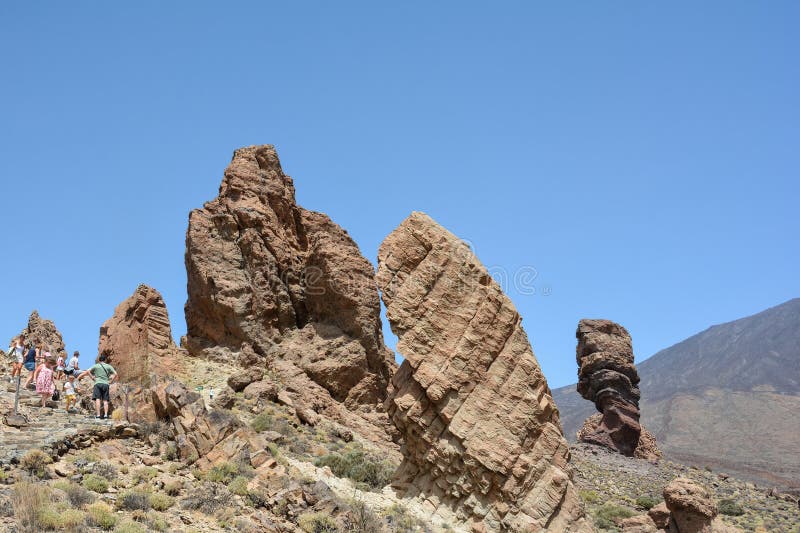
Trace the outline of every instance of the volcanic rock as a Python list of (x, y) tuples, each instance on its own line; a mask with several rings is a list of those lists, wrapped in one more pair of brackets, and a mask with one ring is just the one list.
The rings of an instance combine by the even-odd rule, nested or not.
[[(663, 455), (657, 445), (655, 436), (651, 433), (642, 425), (638, 442), (634, 451), (634, 457), (651, 461), (658, 461)], [(584, 441), (584, 437), (590, 435), (595, 434), (600, 428), (603, 417), (602, 413), (596, 413), (585, 420), (583, 427), (577, 432), (576, 437), (577, 441)]]
[(164, 300), (158, 291), (141, 283), (130, 297), (117, 306), (112, 317), (105, 321), (100, 330), (98, 353), (106, 355), (109, 362), (119, 374), (121, 381), (148, 384), (159, 359), (174, 352), (177, 348), (173, 340), (169, 318)]
[(578, 341), (576, 352), (579, 379), (577, 390), (586, 399), (594, 402), (597, 409), (603, 416), (596, 430), (591, 432), (587, 431), (582, 434), (581, 441), (601, 445), (627, 456), (632, 456), (639, 441), (641, 431), (638, 404), (640, 392), (636, 385), (640, 382), (634, 363), (634, 357), (630, 335), (624, 327), (608, 320), (583, 319), (579, 323), (576, 334)]
[(477, 531), (591, 531), (580, 499), (572, 482), (568, 448), (549, 389), (524, 332), (518, 312), (467, 245), (422, 213), (413, 213), (380, 245), (377, 281), (381, 289), (390, 325), (399, 338), (397, 349), (406, 358), (392, 380), (392, 390), (387, 400), (388, 413), (402, 436), (404, 460), (396, 474), (394, 485), (411, 496), (418, 495), (433, 514), (444, 508)]
[(381, 402), (394, 367), (393, 354), (384, 346), (373, 269), (348, 234), (325, 215), (310, 211), (296, 205), (293, 180), (283, 172), (274, 146), (266, 145), (237, 149), (224, 175), (218, 197), (190, 214), (186, 242), (186, 262), (188, 278), (188, 300), (185, 307), (187, 326), (186, 346), (194, 356), (222, 347), (242, 354), (246, 345), (262, 360), (285, 359), (298, 366), (336, 400), (352, 405)]
[(724, 533), (740, 531), (736, 528), (725, 524), (717, 518), (718, 510), (712, 495), (706, 488), (687, 478), (679, 478), (671, 481), (665, 488), (663, 492), (665, 503), (670, 512), (670, 518), (668, 531), (672, 533)]
[(19, 334), (25, 337), (25, 341), (26, 345), (35, 341), (41, 342), (46, 350), (51, 352), (54, 357), (58, 354), (66, 355), (65, 345), (61, 334), (56, 327), (53, 321), (41, 318), (35, 309), (29, 316), (27, 327)]

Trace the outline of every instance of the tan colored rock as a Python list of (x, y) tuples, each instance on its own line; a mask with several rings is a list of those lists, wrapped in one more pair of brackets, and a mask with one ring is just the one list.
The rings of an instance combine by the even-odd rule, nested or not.
[[(655, 437), (643, 425), (641, 428), (638, 443), (634, 451), (634, 457), (647, 460), (652, 462), (660, 460), (663, 455), (657, 445)], [(602, 413), (596, 413), (585, 420), (584, 424), (576, 434), (576, 438), (579, 442), (584, 441), (584, 437), (597, 432), (601, 424), (603, 416)]]
[(306, 210), (296, 204), (293, 180), (283, 172), (274, 146), (266, 145), (237, 149), (223, 177), (218, 197), (190, 214), (186, 243), (186, 260), (189, 296), (185, 309), (187, 325), (186, 347), (197, 356), (221, 346), (235, 352), (246, 353), (245, 346), (253, 350), (247, 364), (280, 358), (292, 362), (328, 391), (334, 400), (350, 404), (375, 404), (383, 400), (394, 366), (393, 354), (384, 346), (373, 269), (348, 234), (325, 215)]
[(169, 318), (165, 303), (160, 292), (141, 283), (130, 297), (117, 306), (112, 317), (105, 321), (100, 330), (98, 353), (107, 355), (109, 362), (119, 374), (120, 381), (149, 385), (152, 377), (160, 367), (159, 360), (175, 353), (177, 347), (173, 340)]
[(651, 517), (645, 514), (623, 519), (620, 524), (622, 533), (658, 533), (659, 529), (654, 522)]
[(457, 518), (477, 531), (591, 531), (583, 506), (571, 479), (569, 451), (549, 389), (524, 332), (517, 310), (466, 245), (423, 213), (413, 213), (380, 245), (377, 281), (387, 309), (387, 317), (399, 340), (397, 350), (406, 358), (392, 381), (393, 390), (387, 401), (389, 415), (402, 436), (404, 460), (397, 473), (395, 486), (423, 500), (432, 513), (444, 506), (454, 511)]
[(666, 529), (669, 524), (670, 513), (665, 502), (662, 501), (650, 509), (647, 514), (648, 514), (656, 526), (661, 529)]
[(670, 512), (670, 518), (668, 531), (672, 533), (734, 533), (740, 531), (738, 528), (725, 524), (721, 519), (717, 518), (718, 509), (712, 493), (707, 489), (699, 484), (687, 478), (676, 478), (669, 483), (663, 492), (665, 503)]
[(64, 341), (61, 334), (56, 327), (53, 321), (41, 318), (37, 310), (33, 310), (29, 317), (27, 325), (17, 337), (24, 336), (26, 346), (35, 341), (39, 342), (44, 346), (45, 350), (50, 351), (53, 356), (63, 355), (66, 354)]

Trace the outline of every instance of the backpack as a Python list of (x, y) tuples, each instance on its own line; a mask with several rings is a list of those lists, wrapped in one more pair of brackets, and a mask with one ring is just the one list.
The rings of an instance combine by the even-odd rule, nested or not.
[(58, 389), (55, 389), (52, 395), (52, 400), (55, 401), (59, 401), (60, 399), (60, 393)]

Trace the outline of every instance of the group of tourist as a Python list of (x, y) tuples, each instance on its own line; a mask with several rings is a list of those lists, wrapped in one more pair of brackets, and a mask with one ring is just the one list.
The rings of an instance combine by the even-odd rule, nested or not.
[(69, 359), (67, 352), (59, 353), (57, 357), (52, 355), (49, 348), (43, 342), (36, 340), (26, 343), (24, 335), (13, 340), (7, 354), (11, 368), (10, 381), (21, 381), (21, 372), (24, 367), (28, 372), (22, 388), (34, 388), (41, 399), (41, 407), (46, 407), (48, 400), (57, 401), (61, 399), (62, 393), (66, 412), (77, 412), (77, 381), (87, 376), (94, 378), (92, 397), (95, 402), (97, 419), (109, 418), (110, 384), (119, 377), (113, 367), (107, 363), (104, 355), (99, 356), (98, 363), (81, 373), (79, 369), (79, 352), (75, 351)]

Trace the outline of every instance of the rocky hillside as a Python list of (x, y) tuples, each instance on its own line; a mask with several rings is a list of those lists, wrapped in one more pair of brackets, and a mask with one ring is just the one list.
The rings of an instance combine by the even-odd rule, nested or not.
[[(639, 365), (642, 421), (656, 435), (660, 447), (670, 457), (700, 466), (710, 466), (736, 472), (747, 477), (782, 486), (800, 486), (800, 373), (800, 299), (794, 299), (755, 315), (712, 327), (656, 354)], [(573, 385), (554, 390), (553, 394), (560, 411), (566, 434), (571, 440), (586, 418), (595, 412), (593, 405), (580, 397)]]

